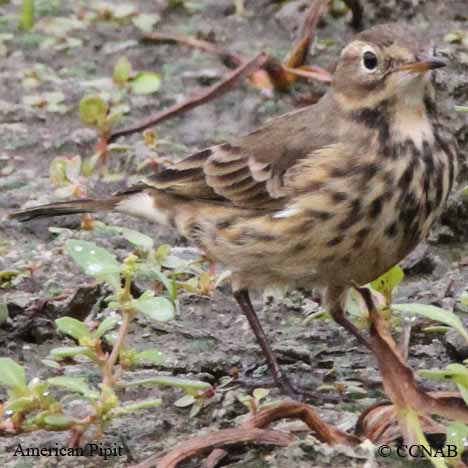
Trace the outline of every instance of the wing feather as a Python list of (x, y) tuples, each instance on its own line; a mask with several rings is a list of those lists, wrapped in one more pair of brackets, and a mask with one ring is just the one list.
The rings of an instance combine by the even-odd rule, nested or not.
[(316, 105), (287, 114), (272, 121), (264, 127), (245, 136), (235, 139), (230, 143), (226, 143), (199, 151), (167, 168), (163, 169), (145, 180), (147, 185), (167, 192), (192, 198), (225, 203), (244, 208), (261, 209), (283, 206), (289, 193), (285, 183), (285, 174), (299, 162), (334, 139), (337, 125), (322, 125), (327, 117), (322, 109), (327, 108), (326, 97)]

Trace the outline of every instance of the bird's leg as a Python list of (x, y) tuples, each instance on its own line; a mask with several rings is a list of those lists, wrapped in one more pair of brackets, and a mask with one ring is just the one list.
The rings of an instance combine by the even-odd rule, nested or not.
[(354, 336), (358, 341), (360, 343), (370, 350), (372, 349), (370, 344), (367, 338), (363, 336), (363, 335), (355, 325), (345, 317), (345, 312), (342, 303), (341, 299), (342, 293), (333, 295), (332, 292), (328, 291), (328, 302), (330, 306), (330, 313), (335, 321), (337, 323)]
[(331, 312), (330, 312), (335, 322), (339, 324), (355, 337), (359, 342), (370, 350), (371, 350), (371, 346), (367, 338), (363, 336), (357, 327), (350, 321), (345, 317), (343, 308), (339, 304), (339, 306), (332, 308)]
[(294, 389), (293, 385), (289, 381), (286, 375), (282, 371), (276, 358), (271, 348), (266, 335), (254, 309), (251, 303), (247, 289), (243, 289), (233, 292), (234, 297), (246, 317), (253, 332), (262, 350), (267, 362), (269, 368), (272, 373), (275, 383), (293, 399), (298, 399), (300, 393)]

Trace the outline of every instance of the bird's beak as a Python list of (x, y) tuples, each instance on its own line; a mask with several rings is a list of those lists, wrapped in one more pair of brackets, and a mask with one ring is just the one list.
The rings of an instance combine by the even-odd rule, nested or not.
[(423, 73), (427, 71), (443, 67), (447, 65), (446, 61), (440, 58), (432, 56), (418, 56), (417, 61), (405, 64), (399, 67), (399, 70), (404, 71), (409, 71), (415, 73)]

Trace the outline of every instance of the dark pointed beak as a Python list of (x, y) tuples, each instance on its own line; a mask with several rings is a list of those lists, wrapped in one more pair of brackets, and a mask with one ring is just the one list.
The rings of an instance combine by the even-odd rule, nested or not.
[(445, 60), (438, 57), (430, 56), (418, 56), (417, 61), (409, 63), (402, 65), (399, 69), (403, 71), (408, 71), (416, 73), (423, 73), (427, 71), (443, 67), (447, 65), (447, 63)]

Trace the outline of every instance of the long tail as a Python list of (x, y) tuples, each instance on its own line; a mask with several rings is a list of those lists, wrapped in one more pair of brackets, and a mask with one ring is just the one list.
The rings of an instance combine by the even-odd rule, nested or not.
[(23, 222), (38, 218), (43, 218), (59, 216), (71, 214), (84, 213), (89, 213), (99, 211), (107, 211), (111, 210), (122, 200), (122, 196), (117, 195), (106, 199), (82, 199), (41, 205), (9, 214), (9, 218)]

